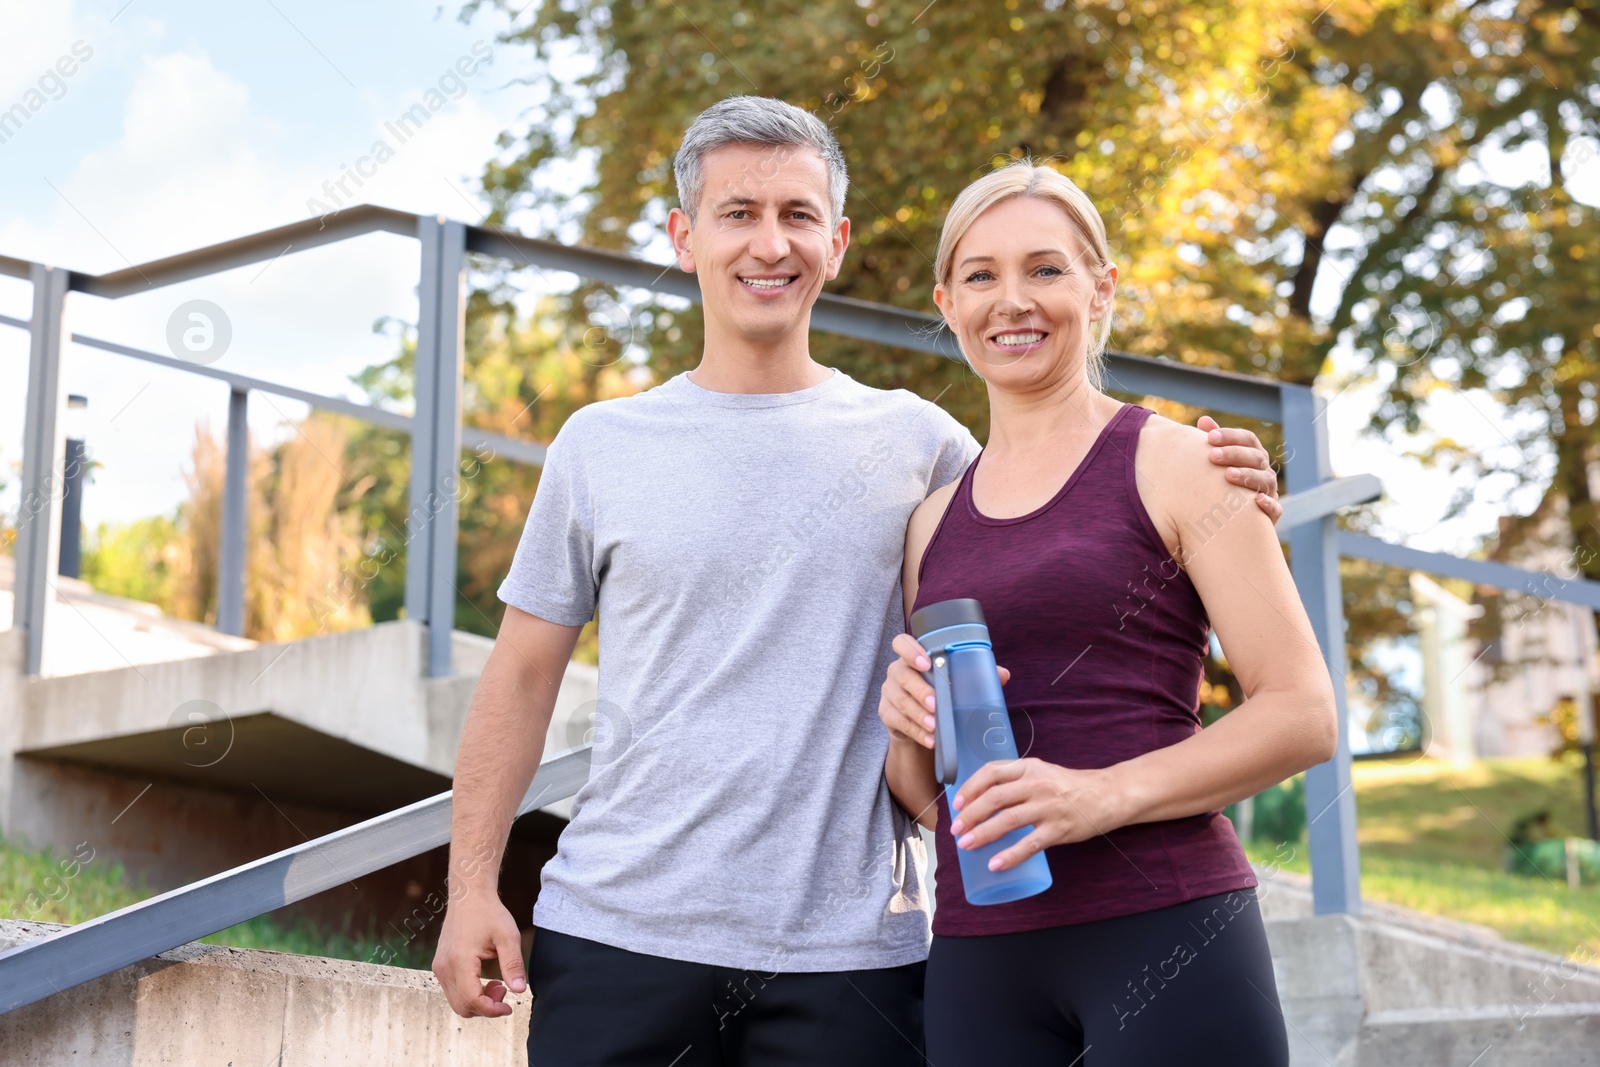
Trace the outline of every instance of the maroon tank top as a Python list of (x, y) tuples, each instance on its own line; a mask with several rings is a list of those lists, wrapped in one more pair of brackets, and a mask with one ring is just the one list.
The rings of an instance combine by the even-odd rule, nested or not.
[[(981, 601), (998, 663), (1012, 671), (1005, 693), (1019, 753), (1070, 768), (1102, 768), (1181, 741), (1200, 730), (1198, 693), (1210, 630), (1205, 609), (1191, 582), (1171, 557), (1142, 503), (1135, 481), (1134, 455), (1149, 409), (1125, 404), (1102, 431), (1084, 459), (1053, 498), (1030, 514), (1002, 520), (980, 515), (972, 501), (972, 479), (984, 453), (965, 472), (921, 560), (916, 609), (945, 599), (970, 597)], [(938, 802), (936, 905), (932, 931), (940, 937), (1001, 934), (1093, 921), (1150, 910), (1257, 884), (1230, 821), (1219, 810), (1174, 820), (1126, 826), (1085, 841), (1045, 849), (1054, 884), (1042, 895), (1002, 905), (972, 906), (964, 898), (947, 803), (941, 790)]]

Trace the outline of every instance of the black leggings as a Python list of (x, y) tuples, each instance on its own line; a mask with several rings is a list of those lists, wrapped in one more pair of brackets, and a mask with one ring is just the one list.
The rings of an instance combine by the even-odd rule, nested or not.
[(934, 938), (927, 967), (925, 1010), (928, 1061), (938, 1067), (1003, 1064), (1009, 1067), (1152, 1067), (1174, 1063), (1190, 1067), (1287, 1067), (1288, 1045), (1267, 942), (1254, 891), (1246, 888), (1148, 912), (1095, 922), (1011, 934)]

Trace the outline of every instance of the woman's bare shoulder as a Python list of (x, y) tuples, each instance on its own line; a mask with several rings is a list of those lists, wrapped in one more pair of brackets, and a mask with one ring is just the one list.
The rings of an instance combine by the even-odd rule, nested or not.
[(1210, 461), (1211, 446), (1207, 434), (1196, 427), (1181, 424), (1159, 415), (1151, 415), (1142, 428), (1135, 460), (1139, 494), (1168, 551), (1182, 559), (1182, 526), (1193, 518), (1197, 506), (1230, 488), (1224, 469)]
[(905, 545), (902, 576), (904, 587), (909, 595), (908, 604), (914, 595), (922, 558), (960, 482), (960, 478), (934, 491), (917, 506), (908, 520)]
[(1152, 414), (1142, 427), (1136, 457), (1136, 465), (1141, 481), (1169, 487), (1181, 491), (1227, 485), (1225, 469), (1210, 462), (1211, 445), (1207, 434), (1196, 427), (1177, 423), (1158, 414)]
[(1209, 441), (1206, 433), (1198, 428), (1178, 423), (1159, 414), (1153, 412), (1142, 427), (1140, 441), (1140, 452), (1150, 451), (1155, 459), (1164, 460), (1209, 462)]
[(960, 482), (959, 477), (929, 494), (914, 510), (908, 522), (908, 539), (913, 535), (920, 533), (924, 543), (929, 539), (943, 516)]

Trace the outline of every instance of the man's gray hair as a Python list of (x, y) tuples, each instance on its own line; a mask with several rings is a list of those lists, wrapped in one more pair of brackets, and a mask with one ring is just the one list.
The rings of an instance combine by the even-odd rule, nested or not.
[[(814, 115), (776, 98), (741, 95), (725, 99), (704, 110), (688, 128), (674, 160), (674, 174), (681, 205), (694, 226), (704, 190), (703, 158), (707, 152), (730, 145), (813, 148), (820, 154), (827, 168), (833, 225), (842, 219), (848, 179), (845, 158), (831, 130)], [(761, 179), (773, 177), (782, 158), (776, 156), (770, 161), (763, 160)]]

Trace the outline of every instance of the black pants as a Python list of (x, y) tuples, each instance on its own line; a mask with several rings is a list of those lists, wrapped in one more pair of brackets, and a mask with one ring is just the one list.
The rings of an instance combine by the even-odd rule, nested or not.
[(533, 1001), (528, 1046), (530, 1067), (634, 1067), (760, 1067), (832, 1065), (871, 1067), (922, 1067), (924, 962), (887, 969), (813, 973), (744, 971), (644, 955), (541, 928), (535, 933), (528, 970)]
[(938, 1067), (1003, 1064), (1007, 1067), (1155, 1067), (1169, 1064), (1198, 1067), (1287, 1067), (1287, 1037), (1255, 891), (1245, 889), (1111, 920), (1005, 935), (934, 938), (928, 965), (926, 994), (927, 1058)]

